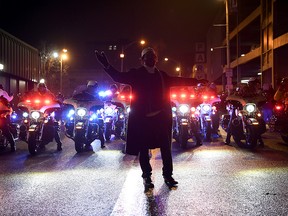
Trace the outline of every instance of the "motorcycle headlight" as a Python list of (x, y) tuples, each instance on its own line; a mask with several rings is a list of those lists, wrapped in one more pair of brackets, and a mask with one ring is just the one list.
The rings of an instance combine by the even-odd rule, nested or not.
[(256, 108), (255, 104), (248, 104), (245, 106), (245, 110), (250, 113), (253, 112), (257, 111), (256, 110)]
[(105, 108), (105, 114), (108, 115), (112, 115), (113, 113), (113, 109), (114, 108), (109, 107)]
[(90, 118), (89, 120), (92, 121), (96, 119), (97, 119), (97, 114), (93, 113)]
[(110, 96), (112, 95), (112, 91), (111, 90), (107, 90), (105, 91), (99, 91), (98, 95), (101, 97), (105, 97)]
[(187, 113), (189, 110), (189, 106), (185, 104), (183, 104), (179, 106), (179, 111), (183, 114)]
[(106, 95), (105, 96), (105, 91), (101, 91), (97, 94), (101, 97), (105, 97)]
[(67, 115), (68, 118), (69, 116), (69, 118), (73, 116), (75, 114), (75, 110), (73, 109), (69, 110), (69, 111)]
[(14, 112), (11, 116), (12, 119), (17, 119), (17, 114), (15, 113)]
[(83, 117), (87, 114), (87, 110), (84, 108), (81, 108), (77, 109), (77, 110), (76, 114), (81, 117)]
[(31, 117), (37, 120), (40, 116), (40, 112), (36, 111), (34, 111), (31, 113)]
[(210, 112), (211, 110), (211, 106), (208, 104), (206, 104), (202, 106), (202, 110), (205, 112)]
[(21, 115), (25, 118), (26, 118), (30, 115), (26, 112), (25, 112)]

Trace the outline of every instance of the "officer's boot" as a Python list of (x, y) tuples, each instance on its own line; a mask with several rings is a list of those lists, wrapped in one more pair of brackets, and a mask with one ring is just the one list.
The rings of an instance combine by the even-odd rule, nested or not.
[(226, 145), (230, 145), (231, 134), (229, 133), (228, 132), (226, 138), (225, 143)]
[(62, 143), (57, 143), (57, 151), (62, 151)]
[(264, 147), (264, 142), (260, 134), (258, 141), (259, 145), (259, 147)]
[(10, 152), (15, 152), (16, 150), (16, 144), (13, 136), (12, 133), (9, 132), (6, 136), (8, 141), (10, 144)]
[(12, 146), (11, 147), (10, 152), (15, 152), (16, 151), (16, 147), (15, 143), (10, 145)]
[(57, 151), (62, 151), (62, 142), (61, 142), (59, 134), (57, 130), (55, 130), (54, 133), (55, 140), (57, 144)]

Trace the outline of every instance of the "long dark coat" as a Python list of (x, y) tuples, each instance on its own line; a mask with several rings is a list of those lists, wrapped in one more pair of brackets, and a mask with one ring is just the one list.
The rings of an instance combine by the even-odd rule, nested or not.
[[(144, 66), (140, 67), (136, 69), (132, 69), (127, 72), (120, 72), (111, 66), (105, 70), (115, 82), (123, 83), (131, 85), (133, 94), (133, 98), (131, 102), (131, 110), (129, 114), (126, 150), (126, 154), (137, 155), (142, 148), (157, 148), (164, 147), (171, 148), (172, 134), (172, 115), (170, 97), (170, 87), (175, 86), (181, 86), (188, 85), (190, 86), (197, 85), (198, 80), (192, 78), (172, 77), (163, 72), (156, 69), (154, 74), (149, 73)], [(151, 117), (147, 117), (147, 114), (156, 112), (158, 114)]]

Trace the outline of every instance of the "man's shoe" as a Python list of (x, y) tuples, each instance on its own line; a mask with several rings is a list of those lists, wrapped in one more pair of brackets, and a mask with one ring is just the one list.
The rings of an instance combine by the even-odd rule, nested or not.
[(152, 182), (151, 177), (146, 177), (148, 178), (143, 178), (144, 189), (144, 193), (145, 193), (153, 189), (154, 188), (154, 184)]
[(165, 183), (169, 188), (176, 187), (178, 183), (172, 176), (168, 177), (164, 177), (164, 181)]

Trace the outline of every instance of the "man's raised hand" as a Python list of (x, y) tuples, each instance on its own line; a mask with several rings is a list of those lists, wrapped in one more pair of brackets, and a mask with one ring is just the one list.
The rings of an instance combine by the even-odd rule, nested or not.
[(104, 52), (102, 51), (100, 54), (97, 49), (96, 51), (95, 49), (95, 54), (97, 59), (101, 64), (104, 68), (108, 68), (110, 64), (109, 63), (107, 58)]

